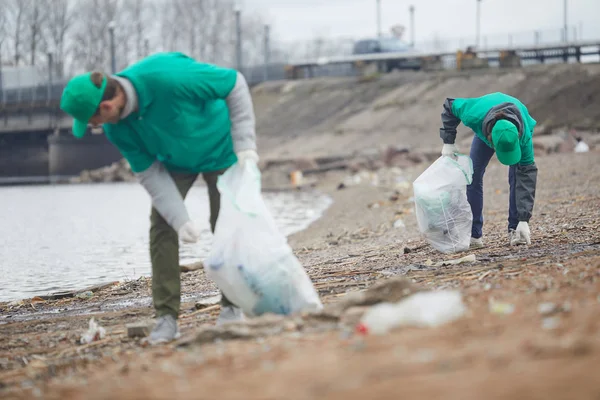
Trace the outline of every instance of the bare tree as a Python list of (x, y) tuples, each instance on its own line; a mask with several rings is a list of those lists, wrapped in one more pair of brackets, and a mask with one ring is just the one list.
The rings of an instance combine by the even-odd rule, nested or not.
[(42, 37), (44, 38), (46, 50), (53, 54), (56, 75), (61, 79), (64, 75), (64, 67), (68, 53), (67, 42), (69, 38), (69, 34), (72, 28), (74, 19), (73, 4), (70, 0), (49, 0), (52, 4), (46, 11), (46, 20), (43, 29)]
[(109, 25), (116, 18), (119, 6), (118, 0), (77, 0), (75, 11), (77, 18), (77, 23), (73, 28), (72, 45), (72, 70), (92, 70), (97, 69), (109, 71), (110, 67), (110, 56)]
[(53, 3), (46, 0), (21, 0), (22, 3), (28, 3), (26, 10), (25, 21), (27, 26), (26, 33), (26, 39), (29, 45), (28, 48), (30, 60), (30, 65), (36, 65), (36, 58), (41, 46), (45, 48), (47, 44), (42, 37), (42, 33), (44, 29), (44, 25), (47, 19), (47, 9), (53, 7)]
[(6, 8), (5, 14), (7, 19), (6, 31), (7, 30), (12, 50), (11, 58), (13, 58), (15, 66), (19, 65), (24, 53), (23, 44), (26, 25), (25, 21), (28, 9), (31, 4), (29, 1), (13, 0), (3, 0)]
[(149, 38), (152, 28), (155, 23), (156, 6), (156, 2), (152, 0), (123, 0), (117, 12), (116, 27), (117, 46), (119, 55), (118, 62), (120, 68), (127, 66), (132, 61), (142, 59), (145, 55), (145, 41)]

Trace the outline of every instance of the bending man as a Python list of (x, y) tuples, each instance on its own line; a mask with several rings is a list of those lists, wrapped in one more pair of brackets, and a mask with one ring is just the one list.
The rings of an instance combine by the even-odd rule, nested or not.
[(480, 248), (484, 246), (482, 229), (483, 225), (483, 177), (487, 166), (494, 153), (502, 164), (509, 166), (509, 183), (510, 189), (508, 222), (509, 244), (531, 244), (529, 224), (534, 205), (537, 176), (537, 168), (535, 164), (532, 137), (536, 122), (530, 115), (525, 105), (516, 98), (498, 92), (475, 98), (447, 98), (443, 106), (441, 136), (444, 143), (442, 150), (442, 156), (452, 156), (459, 151), (455, 144), (457, 127), (461, 122), (475, 132), (471, 147), (470, 156), (473, 162), (474, 171), (472, 184), (467, 187), (467, 195), (473, 214), (471, 248)]
[[(169, 342), (179, 336), (177, 321), (180, 309), (180, 296), (179, 239), (187, 243), (195, 243), (201, 234), (190, 219), (183, 199), (200, 173), (207, 184), (210, 203), (210, 225), (214, 233), (220, 205), (220, 197), (216, 185), (218, 176), (238, 160), (251, 159), (257, 161), (254, 111), (248, 86), (243, 76), (235, 70), (198, 62), (182, 53), (160, 53), (147, 57), (111, 77), (99, 72), (84, 73), (71, 79), (64, 90), (60, 108), (74, 118), (73, 135), (79, 138), (84, 137), (88, 124), (103, 125), (105, 134), (127, 160), (139, 181), (151, 196), (152, 203), (150, 237), (150, 252), (152, 267), (152, 291), (157, 323), (149, 338), (151, 343)], [(219, 323), (243, 319), (243, 313), (223, 296)]]

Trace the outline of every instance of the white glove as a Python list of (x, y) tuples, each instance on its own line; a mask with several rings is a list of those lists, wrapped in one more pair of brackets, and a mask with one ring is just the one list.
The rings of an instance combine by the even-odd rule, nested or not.
[(193, 223), (192, 221), (188, 221), (178, 230), (178, 235), (181, 240), (186, 243), (195, 243), (199, 240), (200, 236), (200, 232)]
[(442, 156), (447, 156), (454, 157), (456, 153), (459, 153), (457, 146), (454, 144), (444, 144), (441, 152)]
[(242, 164), (247, 160), (251, 160), (255, 162), (256, 163), (258, 163), (259, 159), (259, 157), (256, 151), (255, 150), (247, 149), (249, 150), (244, 150), (237, 153), (238, 163)]
[(525, 244), (530, 245), (531, 243), (529, 226), (527, 222), (523, 221), (519, 222), (512, 238), (511, 239), (511, 246), (514, 245)]

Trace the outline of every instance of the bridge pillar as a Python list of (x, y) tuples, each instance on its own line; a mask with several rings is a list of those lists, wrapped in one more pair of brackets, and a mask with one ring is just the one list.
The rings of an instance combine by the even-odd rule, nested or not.
[(46, 134), (39, 134), (18, 133), (14, 134), (4, 134), (0, 135), (0, 177), (16, 177), (47, 176), (48, 172), (48, 158)]
[(48, 135), (49, 162), (49, 175), (54, 177), (59, 176), (72, 176), (80, 174), (83, 170), (100, 168), (108, 165), (121, 159), (122, 156), (114, 145), (113, 146), (103, 134), (87, 134), (84, 138), (78, 139), (70, 135)]

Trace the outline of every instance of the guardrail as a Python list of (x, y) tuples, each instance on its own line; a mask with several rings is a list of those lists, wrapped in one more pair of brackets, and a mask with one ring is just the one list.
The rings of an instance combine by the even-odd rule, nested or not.
[[(419, 67), (415, 68), (413, 64), (406, 67), (410, 69), (432, 69), (451, 68), (462, 69), (477, 67), (475, 62), (470, 62), (466, 60), (483, 60), (482, 65), (489, 66), (489, 62), (499, 62), (500, 66), (517, 66), (521, 60), (536, 60), (542, 63), (551, 59), (562, 59), (567, 62), (571, 57), (580, 63), (582, 56), (595, 55), (600, 56), (600, 40), (549, 44), (525, 46), (506, 46), (494, 48), (476, 49), (466, 52), (459, 51), (453, 52), (420, 52), (416, 51), (397, 53), (385, 53), (317, 58), (286, 65), (286, 78), (291, 79), (316, 76), (315, 69), (336, 66), (349, 66), (357, 68), (359, 73), (363, 66), (373, 64), (381, 71), (381, 64), (396, 61), (411, 61), (418, 62)], [(443, 59), (450, 59), (444, 66)]]

